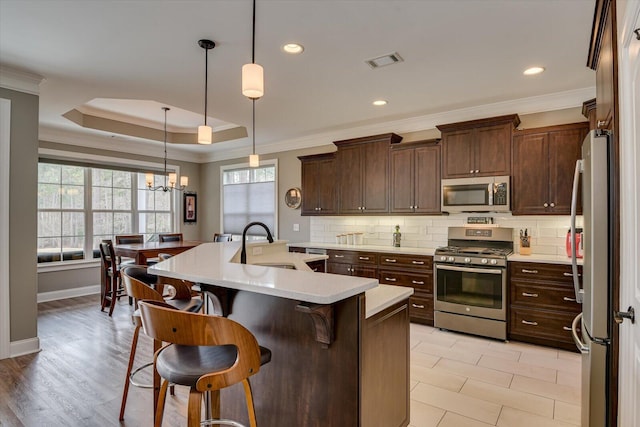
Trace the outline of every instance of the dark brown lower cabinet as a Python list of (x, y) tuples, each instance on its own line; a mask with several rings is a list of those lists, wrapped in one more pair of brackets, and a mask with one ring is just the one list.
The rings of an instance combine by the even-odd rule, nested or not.
[(327, 254), (329, 257), (327, 261), (327, 273), (337, 274), (370, 278), (378, 278), (378, 270), (377, 266), (378, 260), (378, 253), (341, 250), (328, 250)]
[[(509, 262), (509, 298), (509, 313), (508, 326), (510, 339), (569, 350), (577, 351), (572, 337), (571, 324), (576, 315), (581, 312), (581, 306), (576, 301), (573, 287), (571, 265), (520, 262)], [(580, 276), (582, 272), (581, 265), (579, 271)]]
[(384, 284), (410, 287), (414, 289), (414, 293), (409, 300), (409, 313), (411, 321), (424, 324), (433, 325), (433, 257), (429, 256), (382, 253), (379, 256), (379, 283)]

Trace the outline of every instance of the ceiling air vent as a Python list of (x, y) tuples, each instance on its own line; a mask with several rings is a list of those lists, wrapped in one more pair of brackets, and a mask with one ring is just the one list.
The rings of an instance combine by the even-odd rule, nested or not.
[(385, 66), (400, 62), (404, 62), (403, 61), (402, 57), (396, 52), (389, 54), (385, 55), (364, 61), (373, 69)]

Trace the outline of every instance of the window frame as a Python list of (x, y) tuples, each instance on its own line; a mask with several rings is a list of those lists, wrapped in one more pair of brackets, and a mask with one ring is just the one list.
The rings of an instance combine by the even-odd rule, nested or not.
[[(41, 148), (38, 153), (44, 164), (47, 159), (53, 160), (66, 160), (86, 163), (86, 167), (116, 170), (120, 167), (130, 170), (135, 174), (151, 170), (157, 173), (164, 170), (164, 163), (141, 161), (114, 157)], [(57, 261), (41, 263), (36, 263), (38, 272), (46, 272), (84, 268), (100, 264), (100, 258), (93, 258), (92, 248), (87, 252), (87, 240), (93, 242), (93, 209), (89, 202), (90, 198), (89, 192), (92, 188), (92, 182), (85, 179), (85, 230), (85, 250), (86, 258), (79, 260)], [(174, 230), (180, 230), (181, 204), (181, 198), (178, 191), (173, 197), (172, 206), (172, 216), (171, 223)], [(134, 181), (132, 188), (132, 205), (133, 213), (137, 213), (137, 185)], [(167, 163), (167, 171), (174, 172), (180, 177), (180, 166)], [(132, 226), (137, 226), (138, 218), (134, 217)]]
[[(275, 167), (274, 190), (274, 229), (270, 230), (274, 239), (278, 239), (278, 229), (279, 217), (278, 213), (279, 207), (278, 203), (279, 181), (278, 159), (260, 160), (260, 167), (273, 165)], [(219, 177), (220, 181), (219, 185), (220, 203), (220, 214), (219, 229), (223, 231), (224, 223), (224, 173), (227, 171), (237, 169), (252, 169), (248, 162), (244, 163), (225, 165), (220, 166), (220, 173)]]

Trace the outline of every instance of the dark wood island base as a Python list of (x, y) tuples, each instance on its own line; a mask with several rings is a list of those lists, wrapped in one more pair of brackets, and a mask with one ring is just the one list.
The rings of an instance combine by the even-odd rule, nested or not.
[[(308, 310), (300, 310), (299, 301), (257, 293), (201, 284), (203, 290), (212, 291), (219, 300), (217, 306), (224, 307), (225, 315), (247, 327), (256, 337), (259, 343), (272, 351), (272, 361), (261, 368), (260, 372), (251, 378), (258, 423), (262, 427), (302, 426), (363, 427), (401, 427), (409, 425), (409, 322), (408, 299), (395, 304), (370, 317), (365, 319), (365, 295), (361, 293), (330, 305), (327, 310), (321, 310), (327, 321), (314, 320)], [(234, 386), (221, 392), (221, 417), (247, 423), (246, 406), (241, 386)], [(331, 327), (329, 344), (316, 340), (321, 334), (316, 330)]]

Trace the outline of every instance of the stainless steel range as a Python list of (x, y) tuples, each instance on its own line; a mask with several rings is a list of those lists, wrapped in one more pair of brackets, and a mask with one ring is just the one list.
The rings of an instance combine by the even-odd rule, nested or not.
[(506, 320), (507, 312), (506, 308), (507, 256), (513, 252), (513, 229), (497, 227), (449, 227), (448, 232), (448, 246), (436, 249), (434, 259), (434, 282), (435, 288), (434, 311), (434, 326), (441, 328), (505, 340), (507, 336)]

